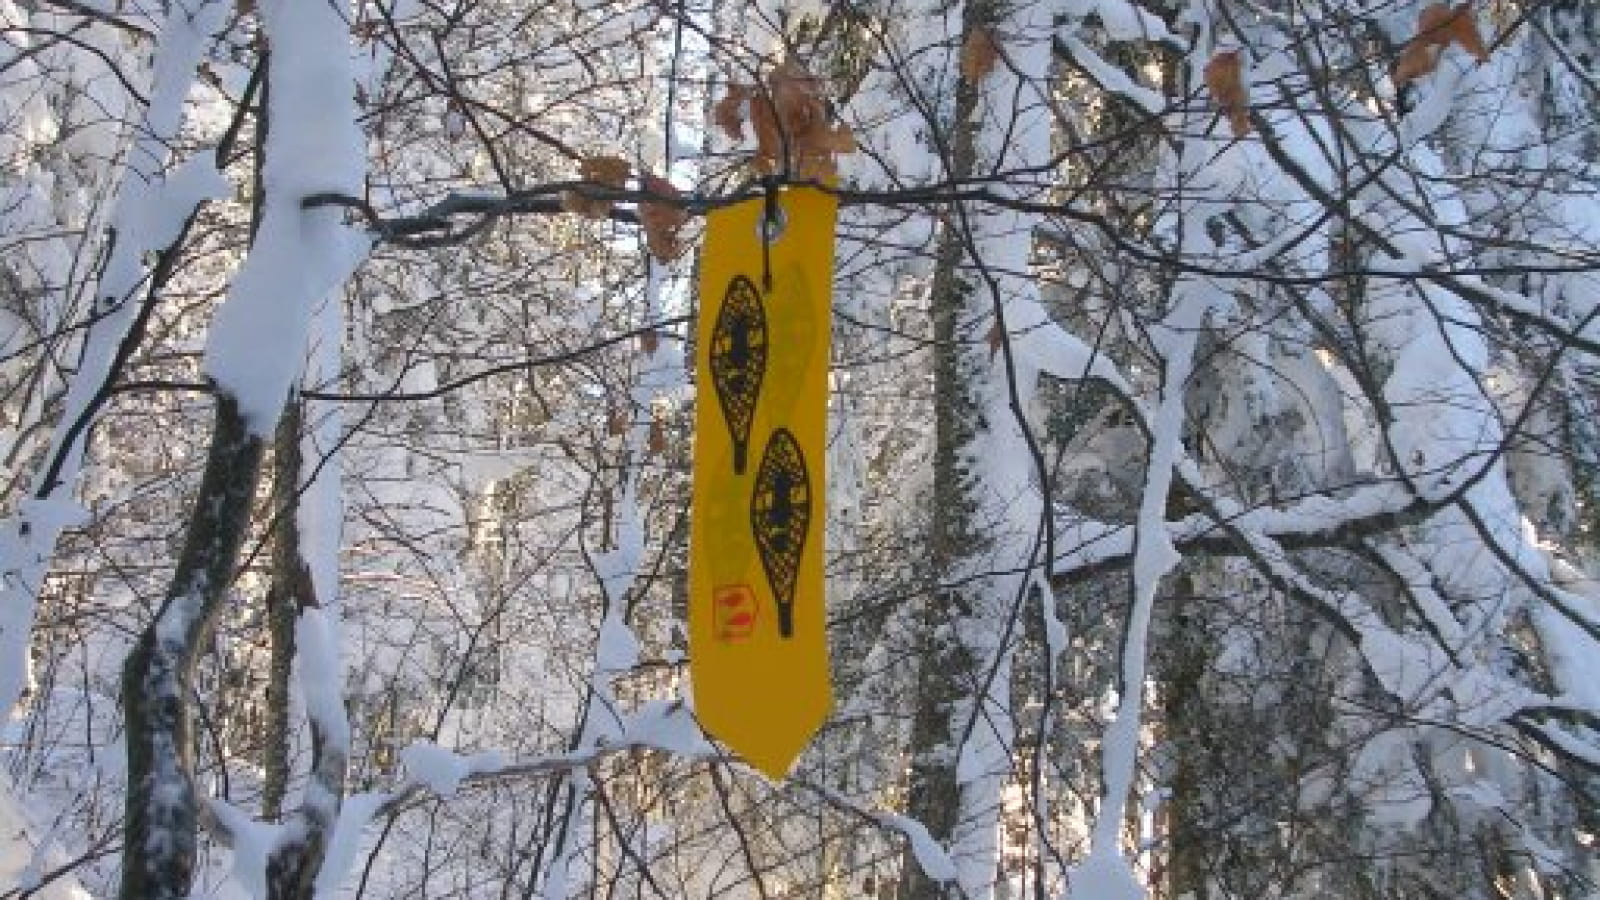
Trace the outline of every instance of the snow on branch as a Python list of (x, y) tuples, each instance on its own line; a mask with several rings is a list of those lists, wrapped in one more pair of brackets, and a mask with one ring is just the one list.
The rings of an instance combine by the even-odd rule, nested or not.
[(255, 435), (270, 433), (302, 363), (314, 306), (339, 287), (370, 250), (370, 240), (342, 223), (337, 209), (304, 208), (305, 198), (328, 192), (351, 195), (362, 193), (365, 168), (365, 140), (357, 127), (348, 25), (340, 10), (331, 4), (268, 0), (260, 7), (272, 50), (269, 59), (269, 123), (264, 151), (262, 217), (253, 247), (235, 277), (228, 297), (218, 311), (207, 340), (204, 368), (219, 386), (237, 398), (242, 413)]

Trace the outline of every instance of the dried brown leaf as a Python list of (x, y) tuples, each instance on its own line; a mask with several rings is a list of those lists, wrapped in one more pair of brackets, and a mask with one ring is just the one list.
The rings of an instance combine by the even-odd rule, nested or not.
[(562, 191), (560, 195), (560, 204), (563, 211), (596, 220), (602, 220), (607, 218), (612, 208), (612, 203), (608, 200), (588, 197), (575, 190), (570, 189)]
[(962, 75), (970, 83), (979, 83), (992, 72), (1000, 56), (1000, 46), (996, 35), (991, 29), (979, 27), (969, 31), (963, 44), (960, 62)]
[(1397, 89), (1405, 86), (1414, 80), (1431, 73), (1437, 66), (1438, 52), (1437, 47), (1414, 40), (1405, 45), (1398, 56), (1392, 74), (1392, 79)]
[(578, 190), (570, 189), (563, 191), (560, 196), (561, 207), (564, 211), (597, 221), (608, 218), (613, 207), (612, 201), (588, 196)]
[(1453, 13), (1446, 3), (1436, 2), (1422, 9), (1419, 13), (1417, 31), (1414, 40), (1442, 46), (1448, 43), (1448, 39), (1445, 35), (1445, 29)]
[(626, 159), (608, 155), (598, 155), (584, 158), (580, 162), (580, 175), (583, 179), (606, 187), (623, 188), (631, 172), (631, 165)]
[[(602, 187), (620, 189), (624, 187), (631, 172), (631, 165), (626, 159), (607, 155), (597, 155), (580, 159), (580, 179)], [(562, 210), (596, 220), (604, 219), (609, 215), (613, 205), (610, 200), (585, 196), (582, 192), (575, 190), (562, 191), (561, 201)]]
[(1402, 49), (1397, 57), (1391, 76), (1397, 88), (1434, 71), (1444, 51), (1454, 42), (1480, 63), (1487, 61), (1490, 55), (1478, 30), (1476, 16), (1469, 1), (1452, 8), (1444, 3), (1431, 4), (1419, 13), (1417, 33)]
[(803, 157), (797, 161), (795, 168), (795, 174), (799, 179), (827, 183), (833, 183), (838, 178), (838, 167), (831, 155), (812, 155)]
[(802, 178), (833, 179), (837, 172), (835, 157), (840, 154), (854, 152), (855, 140), (847, 127), (829, 125), (828, 104), (822, 81), (796, 62), (788, 61), (775, 68), (768, 76), (765, 91), (750, 97), (750, 120), (758, 144), (754, 162), (759, 171), (771, 173), (786, 169)]
[(648, 449), (651, 455), (658, 455), (664, 453), (667, 448), (667, 443), (665, 427), (660, 414), (658, 412), (651, 422), (648, 437)]
[(750, 121), (757, 144), (754, 162), (757, 169), (763, 172), (772, 172), (781, 168), (785, 137), (770, 95), (763, 91), (753, 96), (750, 103)]
[(732, 140), (743, 140), (744, 134), (745, 104), (757, 93), (752, 85), (729, 84), (727, 94), (714, 106), (712, 115), (714, 123)]
[(826, 128), (827, 104), (821, 80), (807, 70), (799, 63), (791, 60), (777, 66), (768, 76), (769, 92), (782, 124), (792, 134), (802, 140), (820, 128)]
[[(678, 232), (688, 219), (688, 212), (675, 204), (652, 202), (646, 199), (639, 204), (639, 221), (645, 234), (647, 247), (652, 255), (662, 262), (668, 262), (678, 257), (682, 251)], [(668, 180), (646, 172), (641, 175), (641, 188), (648, 194), (674, 199), (680, 196), (680, 191)]]
[(1229, 119), (1231, 130), (1235, 137), (1242, 137), (1250, 131), (1248, 91), (1242, 79), (1243, 71), (1241, 53), (1235, 49), (1216, 53), (1204, 68), (1204, 78), (1215, 104)]
[(1460, 46), (1479, 63), (1486, 62), (1490, 54), (1477, 27), (1477, 19), (1469, 1), (1454, 8), (1443, 24), (1444, 30), (1452, 41)]
[(818, 144), (829, 153), (841, 155), (853, 153), (858, 147), (853, 133), (848, 126), (841, 124), (829, 130)]

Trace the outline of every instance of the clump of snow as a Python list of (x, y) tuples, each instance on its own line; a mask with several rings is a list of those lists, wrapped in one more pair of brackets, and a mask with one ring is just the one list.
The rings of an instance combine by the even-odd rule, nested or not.
[(175, 134), (180, 123), (184, 103), (196, 67), (203, 57), (207, 44), (225, 25), (233, 6), (217, 0), (181, 0), (172, 4), (170, 13), (160, 32), (146, 118), (149, 127), (156, 136)]
[(1146, 891), (1139, 883), (1127, 862), (1114, 848), (1097, 847), (1081, 864), (1069, 870), (1067, 900), (1143, 900)]
[(957, 879), (957, 869), (947, 852), (932, 838), (924, 824), (916, 819), (894, 814), (885, 814), (877, 817), (880, 824), (902, 833), (909, 842), (914, 856), (926, 877), (937, 882), (947, 882)]
[(140, 192), (129, 198), (140, 201), (126, 204), (118, 221), (119, 237), (124, 233), (144, 246), (151, 249), (166, 247), (177, 239), (185, 222), (203, 201), (230, 196), (232, 186), (217, 169), (213, 152), (199, 152), (181, 163), (161, 179), (152, 184), (147, 192)]
[(315, 896), (320, 897), (333, 896), (354, 864), (363, 843), (362, 838), (366, 827), (389, 797), (385, 792), (358, 793), (345, 799), (328, 843), (322, 866), (316, 877)]
[(263, 173), (263, 213), (254, 246), (236, 276), (229, 296), (217, 313), (206, 347), (205, 369), (218, 385), (237, 399), (241, 413), (254, 434), (269, 435), (302, 363), (314, 305), (341, 284), (369, 251), (372, 239), (345, 225), (339, 207), (303, 208), (305, 198), (324, 192), (361, 196), (365, 169), (364, 141), (355, 123), (354, 80), (349, 58), (349, 30), (341, 9), (333, 4), (269, 0), (260, 9), (273, 52), (268, 65), (272, 87)]
[(1132, 392), (1124, 378), (1105, 354), (1097, 352), (1080, 338), (1067, 331), (1051, 317), (1035, 294), (1027, 293), (1008, 299), (1006, 310), (1008, 340), (1017, 361), (1019, 383), (1031, 388), (1034, 380), (1027, 375), (1043, 371), (1066, 380), (1098, 378), (1119, 389)]
[(232, 858), (232, 876), (251, 898), (267, 897), (266, 868), (269, 855), (280, 833), (279, 826), (254, 820), (243, 811), (219, 798), (210, 798), (208, 802), (211, 814), (221, 824), (231, 844)]
[(1166, 99), (1161, 93), (1138, 83), (1124, 71), (1103, 58), (1074, 35), (1062, 35), (1062, 41), (1072, 55), (1073, 60), (1082, 66), (1105, 89), (1135, 104), (1147, 113), (1154, 115), (1161, 113), (1166, 108)]
[(1114, 41), (1133, 41), (1142, 39), (1178, 42), (1163, 20), (1136, 3), (1125, 0), (1070, 0), (1064, 7), (1064, 12), (1073, 17), (1081, 19), (1092, 13), (1098, 18), (1108, 38)]
[(338, 623), (321, 608), (313, 607), (303, 611), (296, 623), (296, 662), (300, 686), (304, 695), (308, 714), (323, 730), (325, 738), (340, 747), (348, 747), (350, 738), (348, 718), (345, 711), (342, 692), (345, 683)]
[(412, 779), (427, 786), (442, 798), (452, 798), (462, 782), (470, 775), (495, 771), (504, 767), (506, 761), (498, 751), (490, 751), (465, 757), (431, 742), (418, 740), (400, 751), (400, 759)]
[(684, 704), (673, 701), (653, 701), (646, 704), (628, 719), (623, 738), (625, 743), (651, 747), (690, 757), (712, 756), (715, 751)]
[(1350, 789), (1363, 799), (1369, 822), (1378, 827), (1404, 832), (1414, 829), (1422, 822), (1432, 808), (1431, 793), (1413, 757), (1413, 733), (1411, 729), (1396, 729), (1375, 735), (1359, 752), (1349, 774)]

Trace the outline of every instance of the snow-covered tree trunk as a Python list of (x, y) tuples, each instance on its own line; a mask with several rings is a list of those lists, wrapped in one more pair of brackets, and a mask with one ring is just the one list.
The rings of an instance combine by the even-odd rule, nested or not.
[(193, 776), (194, 750), (193, 675), (230, 586), (239, 549), (248, 527), (265, 439), (250, 430), (234, 399), (225, 393), (218, 395), (215, 422), (206, 468), (172, 584), (155, 619), (144, 631), (124, 667), (122, 704), (125, 716), (128, 778), (121, 897), (125, 900), (181, 900), (188, 897), (197, 862), (199, 807)]
[[(350, 726), (344, 703), (342, 604), (339, 582), (343, 505), (337, 447), (344, 439), (336, 406), (296, 397), (286, 407), (275, 449), (274, 515), (280, 517), (274, 552), (269, 614), (275, 634), (273, 653), (289, 652), (310, 731), (310, 766), (300, 803), (283, 821), (265, 861), (266, 896), (271, 900), (312, 900), (343, 804), (350, 751)], [(334, 294), (317, 313), (307, 383), (317, 388), (338, 378), (342, 333), (341, 298)], [(268, 744), (269, 751), (288, 751), (291, 706), (286, 683), (281, 686), (284, 735)], [(263, 815), (271, 821), (278, 816), (263, 797)], [(288, 760), (276, 764), (287, 784)], [(278, 633), (287, 618), (287, 633)]]
[(287, 405), (274, 437), (272, 459), (273, 469), (270, 502), (273, 528), (270, 583), (264, 598), (269, 646), (263, 742), (261, 815), (268, 821), (279, 821), (290, 782), (294, 735), (292, 696), (295, 622), (301, 608), (315, 600), (300, 551), (297, 518), (304, 460), (300, 445), (303, 422), (303, 400), (292, 399)]
[[(176, 900), (189, 894), (196, 864), (199, 805), (193, 774), (193, 674), (230, 588), (240, 545), (248, 528), (265, 445), (302, 366), (314, 312), (363, 256), (368, 243), (345, 228), (339, 207), (307, 207), (319, 193), (361, 194), (364, 151), (355, 123), (348, 27), (342, 11), (326, 4), (300, 5), (288, 0), (270, 0), (260, 6), (270, 50), (259, 229), (210, 333), (205, 365), (216, 385), (216, 416), (206, 466), (181, 555), (164, 603), (125, 664), (122, 701), (127, 721), (128, 788), (121, 895), (126, 900)], [(314, 742), (337, 752), (312, 788), (310, 835), (331, 825), (343, 776), (343, 739), (328, 734), (342, 723), (342, 713), (313, 716)], [(316, 873), (307, 853), (295, 859), (282, 854), (280, 874), (290, 893), (304, 888)]]
[[(984, 661), (964, 642), (963, 623), (978, 616), (979, 589), (963, 580), (988, 547), (979, 520), (981, 509), (971, 455), (972, 443), (982, 427), (974, 383), (981, 368), (980, 335), (974, 323), (986, 307), (972, 273), (963, 271), (967, 235), (951, 220), (939, 231), (928, 292), (933, 350), (933, 452), (925, 585), (916, 644), (918, 675), (913, 699), (907, 813), (941, 843), (949, 844), (963, 825), (962, 781), (957, 766)], [(954, 102), (947, 121), (927, 122), (944, 177), (952, 182), (965, 181), (976, 172), (981, 86), (965, 73), (947, 72), (954, 82)], [(947, 896), (947, 886), (924, 872), (912, 846), (905, 852), (899, 896), (905, 900), (930, 900)], [(981, 0), (960, 6), (960, 39), (995, 28), (999, 12), (992, 4)], [(982, 869), (983, 860), (967, 860), (966, 867)]]
[[(957, 204), (945, 216), (929, 287), (934, 373), (934, 442), (928, 599), (924, 608), (918, 691), (914, 705), (910, 813), (948, 844), (962, 897), (991, 897), (997, 877), (1002, 790), (1013, 776), (1012, 661), (1026, 623), (1049, 594), (1039, 579), (1047, 564), (1047, 526), (1043, 514), (1044, 458), (1028, 423), (1041, 363), (1032, 345), (1049, 326), (1031, 264), (1036, 216), (1005, 205)], [(975, 2), (962, 9), (963, 53), (952, 116), (939, 147), (945, 177), (953, 184), (1010, 172), (995, 192), (1001, 204), (1035, 202), (1047, 187), (1031, 175), (1047, 165), (1055, 135), (1048, 97), (1054, 5)], [(908, 864), (905, 889), (910, 897), (940, 896), (940, 890)], [(1047, 654), (1059, 650), (1059, 635), (1048, 626)]]
[[(939, 233), (928, 299), (933, 341), (933, 478), (929, 500), (928, 578), (917, 628), (917, 683), (912, 705), (910, 772), (906, 806), (908, 815), (923, 824), (935, 839), (948, 843), (960, 823), (960, 783), (955, 770), (964, 710), (980, 664), (960, 642), (956, 623), (972, 613), (970, 600), (956, 581), (965, 561), (983, 551), (966, 452), (978, 427), (971, 383), (975, 352), (963, 344), (977, 337), (969, 333), (975, 292), (960, 270), (964, 252), (960, 233), (948, 227)], [(963, 76), (955, 84), (953, 115), (948, 125), (928, 123), (943, 136), (939, 150), (946, 177), (954, 181), (972, 176), (979, 86)], [(944, 886), (924, 874), (912, 847), (905, 854), (900, 895), (903, 900), (933, 900), (945, 896)], [(993, 26), (993, 12), (981, 4), (970, 3), (963, 7), (963, 33)]]

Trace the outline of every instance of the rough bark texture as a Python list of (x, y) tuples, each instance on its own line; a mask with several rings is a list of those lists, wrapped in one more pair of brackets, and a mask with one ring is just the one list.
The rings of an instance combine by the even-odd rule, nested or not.
[[(952, 708), (973, 693), (973, 661), (959, 642), (954, 624), (971, 610), (955, 576), (963, 559), (970, 558), (983, 543), (973, 523), (974, 506), (965, 451), (980, 425), (972, 393), (970, 363), (970, 286), (963, 277), (964, 241), (960, 232), (949, 226), (940, 235), (930, 297), (933, 340), (935, 446), (929, 546), (929, 574), (918, 643), (920, 664), (911, 733), (911, 768), (907, 802), (907, 814), (924, 824), (935, 839), (947, 845), (955, 831), (961, 802), (956, 767), (960, 735), (952, 733)], [(957, 86), (954, 120), (939, 149), (951, 180), (969, 178), (975, 167), (975, 116), (979, 95), (978, 86), (962, 76)], [(950, 895), (947, 886), (928, 879), (908, 848), (904, 857), (900, 900), (934, 900)], [(969, 3), (964, 10), (964, 30), (991, 28), (994, 14), (986, 3)]]
[[(273, 578), (268, 600), (274, 640), (274, 679), (281, 659), (283, 670), (282, 739), (268, 746), (285, 748), (283, 767), (287, 771), (289, 713), (287, 698), (288, 680), (295, 651), (295, 621), (305, 609), (322, 605), (301, 546), (298, 513), (304, 466), (301, 436), (305, 402), (297, 398), (290, 401), (276, 436), (277, 469), (273, 493), (277, 519), (273, 560)], [(266, 876), (268, 900), (310, 900), (324, 859), (328, 837), (344, 798), (348, 748), (326, 735), (328, 724), (311, 715), (312, 769), (304, 800), (287, 819), (281, 841), (268, 857)]]
[[(1203, 787), (1202, 766), (1195, 757), (1195, 743), (1203, 740), (1204, 711), (1201, 684), (1209, 657), (1203, 623), (1194, 620), (1187, 603), (1173, 605), (1170, 635), (1176, 646), (1161, 684), (1162, 726), (1172, 757), (1168, 788), (1171, 795), (1162, 808), (1168, 843), (1166, 880), (1167, 896), (1208, 900), (1205, 852), (1207, 836), (1199, 797)], [(1185, 574), (1175, 586), (1176, 592), (1191, 599), (1195, 593), (1193, 579)]]
[(160, 611), (140, 637), (124, 666), (122, 703), (125, 715), (128, 774), (122, 879), (119, 896), (124, 900), (179, 900), (189, 895), (197, 853), (197, 797), (192, 779), (194, 736), (191, 696), (193, 673), (222, 605), (248, 524), (264, 446), (263, 439), (250, 433), (232, 396), (218, 394), (213, 436), (198, 497), (174, 576)]
[(295, 512), (301, 459), (299, 444), (301, 402), (288, 403), (274, 439), (274, 476), (270, 503), (275, 515), (271, 581), (266, 597), (270, 652), (266, 700), (262, 800), (262, 817), (272, 822), (280, 819), (289, 778), (290, 730), (290, 701), (295, 621), (299, 609), (295, 599), (306, 576), (299, 555)]

